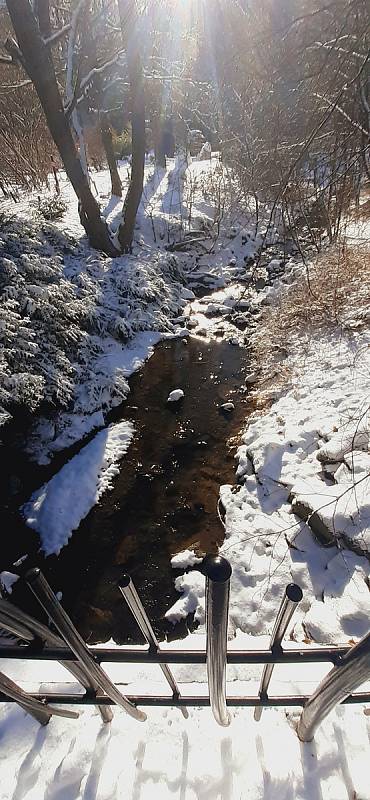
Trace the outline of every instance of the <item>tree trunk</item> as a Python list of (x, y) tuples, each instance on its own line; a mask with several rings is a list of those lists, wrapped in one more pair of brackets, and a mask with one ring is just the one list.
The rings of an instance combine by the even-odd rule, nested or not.
[(162, 120), (158, 117), (154, 117), (152, 124), (153, 138), (154, 142), (155, 162), (156, 166), (162, 168), (166, 168), (166, 155), (164, 149), (164, 142)]
[(122, 186), (118, 170), (115, 156), (113, 148), (112, 133), (109, 123), (106, 119), (106, 115), (104, 113), (100, 115), (100, 129), (101, 137), (110, 173), (111, 181), (111, 188), (112, 194), (118, 197), (122, 197)]
[(126, 26), (127, 9), (123, 7), (122, 0), (119, 1), (119, 8), (123, 43), (126, 50), (128, 74), (130, 86), (132, 141), (132, 161), (131, 178), (123, 209), (123, 219), (118, 230), (118, 239), (123, 252), (131, 252), (136, 218), (143, 190), (145, 157), (145, 100), (142, 61), (139, 52), (137, 37), (134, 32), (136, 23), (136, 13), (133, 1), (131, 8), (132, 14), (130, 22), (130, 41), (128, 42)]
[[(111, 194), (122, 198), (122, 186), (113, 149), (112, 135), (110, 126), (107, 117), (102, 108), (103, 104), (103, 94), (101, 77), (98, 72), (95, 76), (95, 81), (94, 85), (99, 115), (99, 122), (101, 138), (110, 174), (111, 182)], [(88, 36), (85, 45), (88, 55), (88, 62), (90, 70), (97, 66), (97, 61), (96, 42), (93, 31), (88, 26), (87, 30)]]
[(34, 12), (36, 16), (41, 34), (43, 38), (48, 38), (51, 34), (51, 30), (50, 11), (49, 0), (35, 0), (34, 5)]
[(48, 127), (59, 152), (67, 174), (78, 198), (80, 219), (92, 246), (102, 250), (111, 256), (117, 254), (109, 235), (108, 227), (101, 217), (99, 206), (92, 194), (77, 154), (69, 123), (64, 111), (55, 75), (52, 59), (48, 48), (43, 41), (34, 15), (28, 0), (7, 0), (7, 6), (22, 55), (25, 69), (33, 83), (46, 117)]

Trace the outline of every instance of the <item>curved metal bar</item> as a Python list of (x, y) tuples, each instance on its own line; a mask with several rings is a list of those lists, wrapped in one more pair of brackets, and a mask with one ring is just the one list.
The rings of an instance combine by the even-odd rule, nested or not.
[[(273, 650), (280, 647), (287, 628), (297, 605), (303, 599), (303, 594), (301, 589), (297, 584), (291, 583), (286, 586), (285, 595), (281, 603), (270, 639), (270, 649)], [(265, 699), (267, 694), (274, 667), (273, 663), (265, 665), (262, 675), (259, 691), (259, 695), (261, 699)], [(255, 721), (259, 721), (262, 714), (263, 706), (256, 706), (254, 713), (254, 717)]]
[(298, 726), (298, 738), (304, 742), (311, 741), (319, 725), (335, 706), (344, 700), (365, 681), (370, 678), (370, 632), (343, 657), (322, 681), (307, 702), (300, 718)]
[(132, 717), (140, 721), (145, 721), (147, 716), (128, 700), (120, 692), (101, 667), (94, 659), (85, 643), (54, 594), (46, 579), (38, 568), (33, 568), (26, 575), (26, 580), (38, 600), (57, 628), (60, 634), (82, 664), (90, 679), (94, 680), (103, 691)]
[(0, 690), (24, 709), (28, 713), (29, 713), (39, 722), (43, 725), (47, 725), (52, 715), (75, 719), (79, 717), (79, 713), (65, 709), (56, 708), (52, 708), (46, 705), (25, 692), (7, 676), (0, 672)]
[[(129, 575), (124, 574), (119, 582), (119, 589), (133, 615), (149, 646), (158, 650), (159, 648), (159, 643), (153, 629), (136, 589)], [(167, 664), (163, 662), (159, 665), (176, 699), (180, 697), (180, 691), (174, 678)], [(181, 712), (186, 719), (189, 717), (186, 707), (180, 707)]]
[(27, 695), (21, 688), (10, 679), (2, 673), (0, 673), (0, 689), (9, 699), (16, 702), (24, 711), (32, 716), (42, 725), (47, 725), (51, 717), (51, 712), (38, 701), (35, 698), (29, 697), (27, 703)]
[[(0, 607), (0, 627), (4, 630), (21, 640), (29, 643), (34, 641), (35, 637), (33, 633), (17, 619), (10, 613), (4, 613)], [(0, 601), (0, 603), (5, 601)]]
[(224, 557), (208, 555), (203, 559), (201, 570), (206, 577), (206, 634), (207, 638), (206, 655), (210, 703), (215, 720), (222, 726), (228, 726), (230, 722), (230, 716), (227, 710), (226, 701), (226, 674), (227, 636), (230, 581), (232, 567)]
[[(47, 644), (56, 647), (63, 645), (63, 640), (43, 624), (12, 604), (8, 601), (0, 599), (0, 625), (6, 630), (12, 634), (28, 642), (32, 642), (36, 636)], [(62, 666), (70, 672), (86, 690), (96, 693), (100, 686), (94, 681), (90, 679), (83, 667), (76, 663), (61, 661)], [(113, 718), (113, 714), (112, 709), (107, 706), (96, 705), (104, 722), (110, 722)]]
[(297, 584), (291, 583), (286, 586), (285, 595), (282, 601), (275, 623), (271, 637), (270, 644), (271, 650), (275, 647), (280, 647), (287, 628), (298, 603), (303, 599), (303, 593), (301, 587)]

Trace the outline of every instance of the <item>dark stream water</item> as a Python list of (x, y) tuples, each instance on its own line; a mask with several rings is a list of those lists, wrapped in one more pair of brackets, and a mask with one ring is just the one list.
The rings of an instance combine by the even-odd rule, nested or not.
[[(171, 555), (191, 546), (200, 552), (214, 552), (223, 538), (223, 529), (216, 511), (220, 484), (235, 482), (235, 448), (230, 441), (241, 429), (248, 412), (248, 401), (242, 387), (248, 364), (247, 350), (222, 342), (205, 342), (197, 338), (169, 340), (158, 345), (152, 358), (130, 380), (131, 391), (127, 401), (111, 416), (111, 421), (131, 419), (135, 427), (135, 437), (122, 463), (122, 469), (114, 482), (114, 487), (89, 514), (59, 555), (44, 559), (39, 554), (32, 561), (40, 565), (54, 589), (63, 593), (63, 604), (86, 640), (91, 643), (113, 639), (117, 642), (140, 641), (140, 635), (124, 604), (117, 587), (118, 578), (124, 570), (130, 573), (158, 635), (180, 636), (186, 632), (186, 624), (173, 626), (164, 619), (164, 613), (179, 596), (174, 587), (174, 579), (179, 572), (170, 567)], [(18, 581), (13, 599), (35, 612), (32, 600)], [(183, 388), (185, 395), (180, 404), (167, 404), (168, 393), (174, 388)], [(227, 400), (233, 400), (236, 409), (230, 414), (223, 413), (219, 406)]]

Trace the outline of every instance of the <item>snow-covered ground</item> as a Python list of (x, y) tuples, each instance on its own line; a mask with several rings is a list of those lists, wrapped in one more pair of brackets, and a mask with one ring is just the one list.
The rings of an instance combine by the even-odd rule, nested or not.
[[(269, 709), (264, 711), (260, 723), (253, 720), (253, 709), (231, 708), (231, 725), (227, 728), (218, 727), (209, 708), (189, 708), (189, 718), (185, 720), (178, 709), (147, 709), (148, 719), (143, 723), (134, 721), (121, 710), (115, 709), (113, 722), (105, 726), (94, 707), (80, 708), (79, 720), (52, 719), (47, 728), (43, 728), (13, 704), (0, 707), (1, 760), (0, 765), (0, 799), (16, 798), (24, 800), (115, 800), (122, 797), (132, 800), (166, 800), (174, 797), (182, 800), (317, 800), (369, 799), (368, 770), (369, 722), (361, 707), (338, 707), (320, 727), (312, 743), (300, 744), (295, 729), (300, 711)], [(157, 667), (140, 667), (133, 665), (105, 665), (106, 670), (126, 694), (157, 693), (168, 696), (168, 689)], [(2, 662), (2, 668), (31, 691), (36, 689), (56, 691), (56, 683), (70, 680), (63, 668), (39, 662), (28, 663), (26, 675), (23, 666), (12, 662)], [(276, 668), (271, 685), (271, 693), (310, 693), (327, 670), (329, 665), (296, 667), (294, 673), (286, 666)], [(228, 692), (234, 696), (256, 692), (261, 668), (239, 667), (228, 667)], [(204, 667), (172, 666), (183, 696), (207, 693)], [(205, 648), (204, 635), (192, 634), (187, 640), (170, 646)], [(256, 647), (255, 637), (240, 634), (229, 647)], [(267, 646), (267, 637), (260, 636), (257, 644), (262, 649)], [(69, 683), (69, 688), (76, 690), (76, 685)]]
[[(293, 726), (294, 714), (287, 718), (283, 711), (265, 710), (259, 723), (254, 722), (252, 710), (233, 709), (231, 726), (227, 729), (216, 726), (209, 709), (189, 709), (189, 719), (185, 721), (178, 710), (150, 709), (146, 723), (135, 722), (122, 712), (116, 711), (112, 724), (102, 725), (100, 715), (92, 709), (83, 711), (79, 720), (53, 719), (45, 730), (20, 710), (13, 706), (0, 709), (0, 728), (2, 745), (0, 797), (4, 800), (15, 798), (22, 800), (116, 800), (120, 798), (139, 800), (260, 800), (365, 800), (369, 797), (368, 772), (368, 720), (359, 709), (340, 707), (322, 727), (312, 744), (299, 743)], [(120, 676), (125, 680), (125, 669)]]
[[(289, 376), (287, 382), (254, 389), (257, 409), (248, 422), (237, 456), (235, 486), (221, 486), (220, 495), (226, 537), (220, 551), (232, 564), (229, 648), (266, 648), (285, 585), (293, 580), (303, 588), (303, 599), (288, 628), (287, 641), (309, 647), (314, 643), (350, 646), (370, 630), (370, 512), (368, 501), (370, 468), (368, 402), (370, 391), (370, 335), (364, 324), (353, 331), (323, 331), (303, 342), (293, 336), (286, 344), (286, 359), (281, 369)], [(250, 709), (232, 709), (230, 728), (219, 728), (208, 709), (190, 709), (188, 721), (176, 710), (148, 709), (148, 722), (138, 723), (116, 709), (113, 723), (104, 726), (94, 708), (82, 710), (79, 721), (53, 719), (45, 730), (11, 704), (0, 707), (1, 764), (0, 769), (0, 800), (105, 800), (126, 799), (233, 800), (367, 800), (370, 796), (367, 774), (370, 728), (364, 707), (339, 707), (325, 720), (311, 744), (300, 744), (296, 733), (297, 711), (268, 709), (257, 724)], [(212, 256), (187, 254), (180, 261), (188, 279), (195, 271), (210, 288), (209, 295), (194, 303), (194, 332), (217, 336), (222, 326), (226, 335), (242, 345), (244, 337), (219, 321), (231, 311), (258, 317), (262, 309), (275, 301), (284, 285), (277, 283), (255, 298), (237, 282), (243, 264), (258, 243), (252, 239), (251, 226), (248, 233), (239, 231)], [(172, 559), (179, 599), (166, 615), (174, 621), (194, 612), (199, 629), (171, 647), (204, 648), (204, 579), (199, 570), (197, 553), (188, 550)], [(3, 661), (1, 668), (30, 691), (38, 688), (58, 690), (69, 678), (62, 668), (38, 662), (25, 665)], [(330, 667), (325, 665), (277, 666), (270, 687), (271, 693), (310, 693)], [(126, 694), (168, 693), (158, 667), (110, 666), (106, 669)], [(262, 668), (230, 666), (227, 673), (229, 695), (256, 694)], [(158, 231), (165, 231), (174, 206), (169, 201), (172, 176), (161, 175), (154, 182), (151, 200), (157, 209)], [(112, 479), (117, 457), (113, 443), (106, 476), (95, 471), (94, 451), (104, 430), (83, 449), (77, 458), (92, 458), (93, 475), (87, 474), (92, 500)], [(183, 694), (207, 694), (205, 668), (178, 666), (172, 669)], [(58, 503), (58, 487), (73, 480), (73, 460), (49, 483), (49, 493), (33, 497), (27, 513), (42, 518), (44, 502)], [(270, 336), (262, 321), (260, 328), (250, 325), (254, 336)], [(294, 293), (295, 265), (286, 270)], [(186, 321), (186, 292), (178, 289)], [(199, 230), (204, 209), (194, 210)], [(152, 211), (141, 224), (152, 226)], [(204, 167), (193, 168), (198, 182)], [(185, 320), (180, 316), (179, 333)], [(85, 509), (74, 510), (81, 517)]]

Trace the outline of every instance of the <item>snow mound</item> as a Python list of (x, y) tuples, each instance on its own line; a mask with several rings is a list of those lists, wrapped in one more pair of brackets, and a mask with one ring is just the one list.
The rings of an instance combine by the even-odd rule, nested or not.
[(369, 493), (370, 485), (370, 457), (367, 470), (363, 476), (354, 481), (349, 480), (350, 473), (348, 469), (347, 483), (326, 486), (320, 479), (298, 480), (290, 492), (293, 498), (292, 507), (297, 513), (308, 521), (314, 531), (316, 527), (326, 540), (344, 539), (348, 546), (349, 542), (358, 546), (359, 550), (370, 552), (370, 497)]
[(220, 406), (220, 410), (227, 413), (230, 413), (235, 410), (235, 406), (233, 402), (231, 401), (229, 401), (224, 403)]
[(22, 509), (26, 524), (40, 534), (43, 550), (46, 555), (59, 554), (62, 547), (66, 545), (73, 532), (105, 492), (112, 488), (112, 481), (119, 471), (119, 462), (129, 447), (134, 431), (132, 422), (124, 421), (102, 430), (47, 483), (34, 493)]
[(195, 620), (202, 622), (204, 621), (205, 607), (205, 578), (199, 571), (193, 571), (175, 579), (175, 588), (183, 594), (180, 599), (166, 612), (165, 616), (167, 620), (174, 624), (182, 619), (186, 618), (191, 613), (195, 612)]
[(186, 549), (185, 550), (177, 554), (171, 558), (171, 564), (173, 568), (180, 569), (185, 569), (198, 563), (202, 561), (202, 557), (197, 557), (194, 550)]
[(8, 571), (2, 571), (0, 574), (0, 583), (2, 588), (9, 594), (11, 594), (13, 585), (18, 581), (19, 575), (12, 573)]

